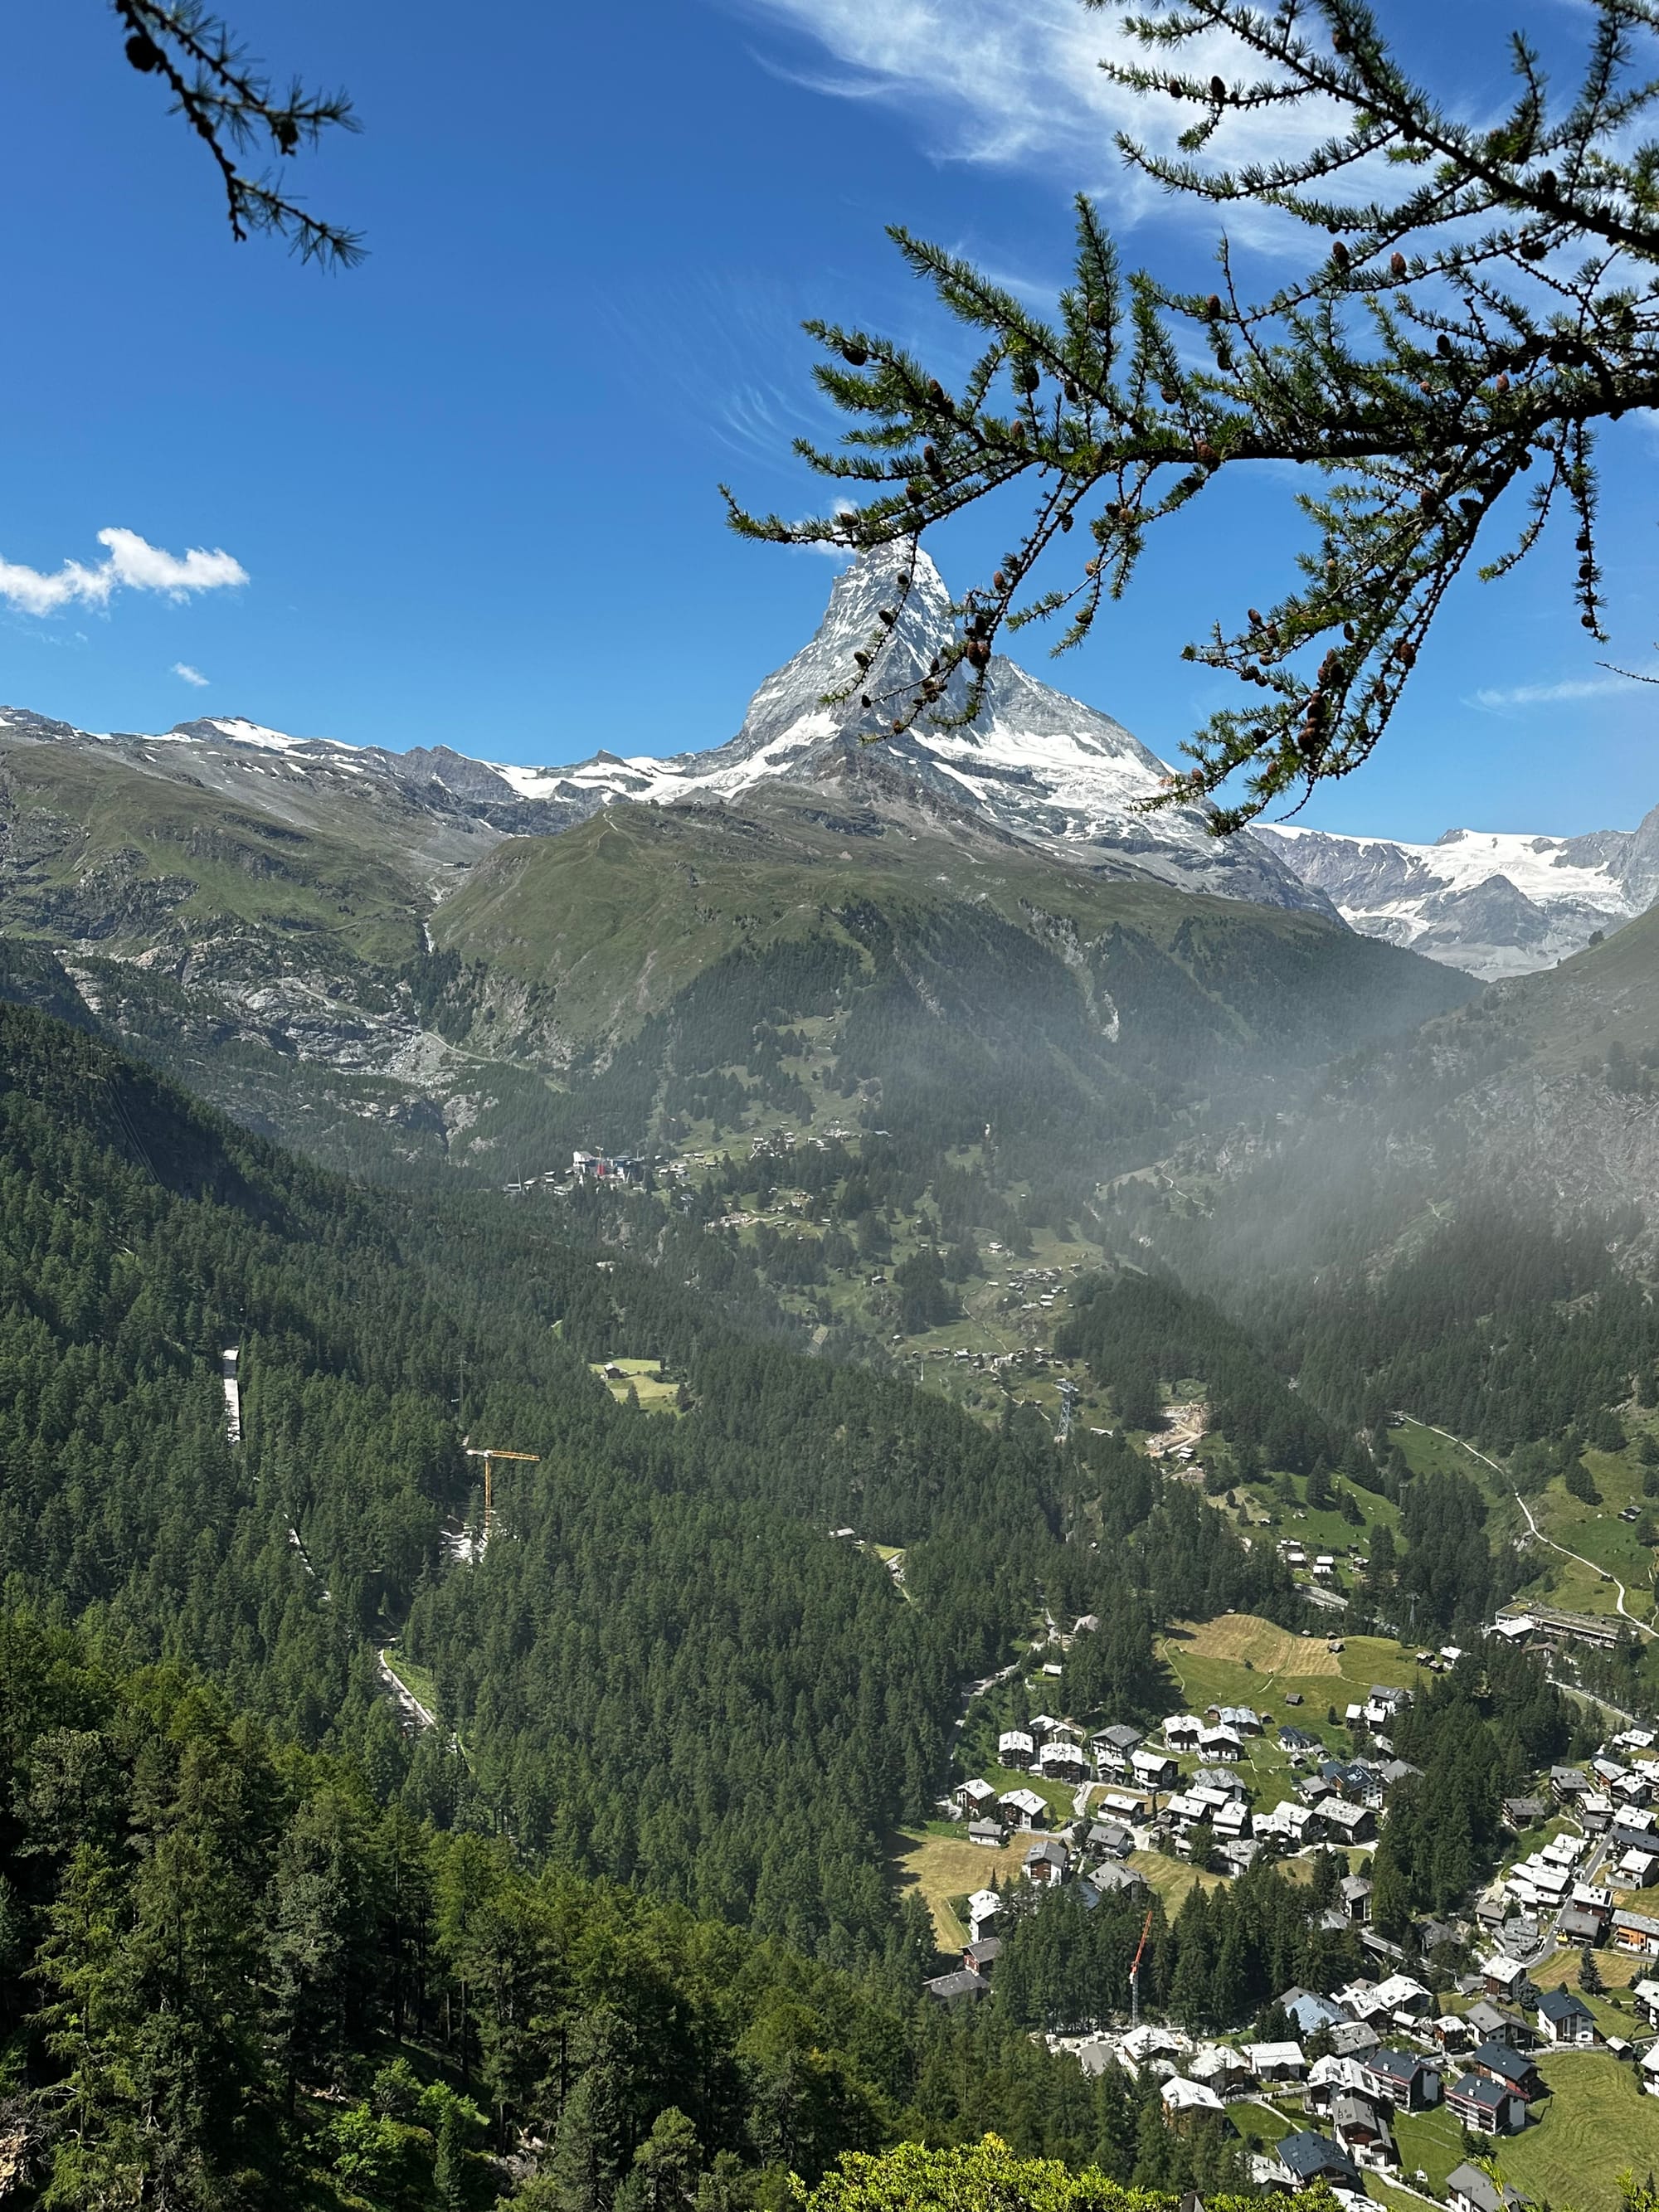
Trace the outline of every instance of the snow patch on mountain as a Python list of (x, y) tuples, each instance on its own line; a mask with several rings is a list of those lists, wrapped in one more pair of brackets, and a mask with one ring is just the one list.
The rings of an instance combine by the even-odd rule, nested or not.
[[(1323, 893), (1303, 883), (1275, 849), (1249, 836), (1217, 841), (1207, 810), (1189, 805), (1146, 813), (1144, 803), (1167, 786), (1169, 767), (1112, 717), (1054, 690), (1002, 655), (992, 658), (981, 714), (963, 724), (968, 677), (958, 668), (934, 714), (894, 734), (881, 698), (906, 695), (956, 637), (949, 590), (928, 555), (889, 548), (862, 555), (837, 578), (823, 624), (807, 645), (757, 689), (738, 736), (719, 749), (666, 758), (596, 759), (562, 771), (565, 784), (614, 800), (735, 799), (761, 782), (830, 781), (867, 768), (881, 775), (890, 792), (904, 791), (1036, 845), (1073, 863), (1113, 872), (1145, 873), (1190, 890), (1329, 912)], [(881, 634), (883, 609), (893, 617), (867, 709), (858, 694), (838, 699), (857, 672), (854, 654)]]
[(1325, 891), (1352, 927), (1491, 981), (1537, 970), (1583, 949), (1596, 932), (1607, 933), (1649, 908), (1659, 894), (1659, 807), (1632, 831), (1601, 831), (1573, 838), (1454, 829), (1431, 845), (1344, 835), (1289, 825), (1264, 826), (1261, 832), (1305, 882)]

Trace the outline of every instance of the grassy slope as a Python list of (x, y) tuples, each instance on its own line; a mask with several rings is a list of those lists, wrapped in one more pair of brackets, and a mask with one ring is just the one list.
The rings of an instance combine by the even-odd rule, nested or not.
[[(434, 926), (436, 941), (558, 988), (561, 1020), (579, 1036), (623, 1035), (713, 961), (742, 945), (760, 946), (825, 931), (839, 934), (835, 912), (860, 899), (920, 913), (971, 901), (1022, 928), (1073, 932), (1085, 945), (1117, 924), (1178, 955), (1242, 1035), (1307, 1021), (1307, 998), (1296, 988), (1341, 975), (1343, 992), (1375, 999), (1386, 1026), (1396, 1000), (1401, 1021), (1420, 1018), (1462, 987), (1311, 915), (1194, 896), (1156, 884), (1106, 881), (1011, 844), (879, 822), (872, 814), (826, 820), (820, 799), (782, 792), (750, 795), (742, 810), (615, 808), (554, 839), (512, 839), (499, 848), (441, 910)], [(1234, 946), (1242, 932), (1273, 954), (1275, 985), (1267, 999), (1242, 1012)]]
[[(419, 915), (425, 903), (404, 871), (389, 865), (374, 845), (335, 830), (295, 830), (272, 816), (118, 759), (67, 748), (31, 745), (7, 747), (0, 759), (9, 810), (18, 830), (48, 830), (53, 849), (25, 867), (13, 866), (0, 897), (0, 927), (58, 942), (79, 931), (54, 925), (54, 915), (90, 911), (105, 893), (83, 887), (87, 875), (127, 854), (137, 881), (194, 886), (167, 910), (178, 929), (194, 937), (222, 922), (272, 927), (339, 944), (358, 957), (398, 962), (420, 951)], [(117, 928), (111, 946), (155, 938), (141, 897), (132, 902), (128, 926)]]
[[(1494, 2148), (1504, 2182), (1541, 2201), (1581, 2212), (1616, 2212), (1621, 2201), (1618, 2178), (1629, 2167), (1644, 2178), (1650, 2166), (1659, 2166), (1659, 2100), (1641, 2094), (1633, 2069), (1601, 2052), (1546, 2057), (1543, 2069), (1554, 2094), (1538, 2109), (1542, 2116), (1520, 2136), (1505, 2139)], [(1446, 2174), (1466, 2157), (1456, 2123), (1443, 2111), (1399, 2119), (1396, 2130), (1407, 2173), (1420, 2166), (1436, 2189), (1443, 2188)]]
[(1659, 911), (1650, 910), (1595, 945), (1553, 968), (1526, 978), (1506, 994), (1505, 1018), (1526, 1042), (1540, 1066), (1558, 1068), (1577, 1066), (1589, 1054), (1599, 1060), (1615, 1040), (1634, 1051), (1650, 1046), (1659, 1031)]
[(947, 1956), (961, 1949), (969, 1939), (951, 1900), (1020, 1875), (1024, 1838), (995, 1851), (969, 1843), (959, 1829), (949, 1830), (941, 1825), (902, 1830), (890, 1839), (888, 1871), (899, 1896), (914, 1888), (919, 1889), (932, 1914), (939, 1948)]
[[(1628, 1419), (1632, 1444), (1618, 1455), (1589, 1450), (1583, 1456), (1601, 1498), (1595, 1506), (1571, 1495), (1559, 1476), (1526, 1499), (1542, 1534), (1579, 1558), (1575, 1559), (1539, 1546), (1529, 1553), (1542, 1574), (1522, 1593), (1521, 1602), (1529, 1594), (1573, 1612), (1616, 1613), (1618, 1591), (1613, 1581), (1602, 1581), (1600, 1569), (1626, 1587), (1629, 1608), (1640, 1618), (1646, 1617), (1655, 1553), (1639, 1541), (1632, 1525), (1618, 1518), (1622, 1507), (1654, 1510), (1654, 1502), (1644, 1497), (1642, 1472), (1635, 1455), (1635, 1438), (1653, 1419), (1645, 1414)], [(1467, 1448), (1420, 1425), (1407, 1425), (1395, 1432), (1413, 1471), (1455, 1470), (1477, 1481), (1494, 1504), (1494, 1536), (1498, 1541), (1524, 1531), (1525, 1522), (1507, 1481)]]
[[(1280, 1725), (1291, 1725), (1319, 1737), (1337, 1753), (1352, 1748), (1346, 1726), (1328, 1722), (1327, 1711), (1361, 1700), (1371, 1683), (1418, 1688), (1428, 1679), (1408, 1655), (1391, 1641), (1367, 1636), (1346, 1636), (1341, 1654), (1332, 1654), (1322, 1637), (1296, 1638), (1273, 1624), (1248, 1615), (1232, 1615), (1195, 1627), (1182, 1626), (1162, 1643), (1161, 1650), (1192, 1710), (1201, 1713), (1209, 1703), (1249, 1705)], [(1271, 1738), (1251, 1739), (1249, 1757), (1241, 1769), (1264, 1795), (1264, 1785), (1285, 1777), (1291, 1761)], [(1285, 1705), (1285, 1691), (1299, 1692), (1304, 1702), (1297, 1708)]]

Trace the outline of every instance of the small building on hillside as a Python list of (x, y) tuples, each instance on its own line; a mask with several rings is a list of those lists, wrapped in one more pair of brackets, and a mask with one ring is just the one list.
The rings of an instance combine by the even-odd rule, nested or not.
[(1462, 2076), (1445, 2090), (1445, 2108), (1465, 2128), (1490, 2136), (1518, 2133), (1525, 2127), (1527, 2109), (1524, 2100), (1498, 2080), (1472, 2071)]
[(1036, 1754), (1036, 1767), (1045, 1778), (1065, 1782), (1080, 1782), (1088, 1778), (1089, 1769), (1085, 1756), (1079, 1746), (1063, 1738), (1051, 1737)]
[(1375, 2049), (1361, 2062), (1370, 2092), (1403, 2111), (1414, 2112), (1431, 2109), (1441, 2102), (1442, 2081), (1439, 2071), (1423, 2054), (1388, 2048)]
[(1135, 1848), (1133, 1834), (1128, 1827), (1115, 1820), (1095, 1820), (1088, 1828), (1085, 1840), (1090, 1849), (1115, 1858), (1127, 1857)]
[(1338, 1901), (1346, 1918), (1354, 1924), (1364, 1924), (1369, 1921), (1374, 1886), (1368, 1878), (1351, 1874), (1345, 1877), (1339, 1885)]
[(1345, 2017), (1341, 2007), (1328, 1997), (1297, 1986), (1285, 1992), (1276, 2002), (1301, 2035), (1312, 2037), (1333, 2027)]
[(1533, 2212), (1532, 2201), (1506, 2185), (1500, 2191), (1480, 2168), (1467, 2161), (1454, 2167), (1447, 2178), (1446, 2187), (1449, 2212)]
[(1142, 1732), (1127, 1724), (1114, 1724), (1099, 1731), (1092, 1740), (1103, 1767), (1119, 1772), (1127, 1771), (1130, 1756), (1143, 1741)]
[(1531, 2049), (1537, 2040), (1534, 2028), (1519, 2013), (1504, 2010), (1484, 1997), (1470, 2006), (1463, 2017), (1475, 2043), (1495, 2042), (1516, 2049)]
[(1580, 1996), (1565, 1989), (1545, 1990), (1540, 2000), (1537, 2014), (1539, 2029), (1546, 2042), (1557, 2046), (1585, 2047), (1595, 2043), (1598, 2033), (1594, 2014)]
[(1310, 2130), (1282, 2136), (1274, 2151), (1284, 2182), (1293, 2190), (1298, 2191), (1326, 2184), (1364, 2193), (1362, 2177), (1352, 2157), (1330, 2139)]
[(1198, 2116), (1224, 2114), (1225, 2106), (1222, 2097), (1207, 2084), (1177, 2075), (1165, 2081), (1159, 2094), (1167, 2121), (1175, 2125), (1190, 2124)]
[(923, 1985), (927, 1993), (936, 2001), (953, 2008), (975, 2002), (988, 1994), (991, 1987), (989, 1980), (972, 1970), (962, 1969), (927, 1981)]
[(1130, 1764), (1134, 1779), (1144, 1787), (1154, 1790), (1172, 1787), (1179, 1777), (1179, 1765), (1175, 1757), (1146, 1750), (1139, 1750), (1132, 1754)]
[(1318, 1812), (1328, 1831), (1335, 1840), (1345, 1844), (1356, 1845), (1374, 1841), (1376, 1832), (1376, 1814), (1370, 1806), (1352, 1803), (1339, 1797), (1328, 1796), (1321, 1801)]
[(1054, 1886), (1063, 1881), (1069, 1864), (1069, 1854), (1066, 1845), (1056, 1838), (1050, 1837), (1030, 1845), (1024, 1856), (1024, 1870), (1026, 1879), (1039, 1886)]
[(1253, 2074), (1261, 2082), (1303, 2081), (1306, 2075), (1309, 2064), (1299, 2042), (1289, 2041), (1272, 2043), (1252, 2043), (1243, 2045), (1243, 2053)]
[(1339, 2148), (1357, 2158), (1364, 2154), (1368, 2164), (1397, 2164), (1397, 2150), (1386, 2104), (1360, 2093), (1347, 2091), (1338, 2094), (1331, 2101), (1330, 2118), (1334, 2137)]
[(1002, 1794), (998, 1802), (1005, 1821), (1007, 1825), (1021, 1829), (1038, 1829), (1047, 1826), (1049, 1816), (1047, 1801), (1037, 1793), (1027, 1788), (1019, 1788)]
[(1575, 1904), (1568, 1904), (1559, 1913), (1557, 1923), (1558, 1937), (1563, 1942), (1578, 1948), (1598, 1945), (1605, 1930), (1604, 1917), (1592, 1909)]
[(1526, 1978), (1526, 1968), (1521, 1961), (1500, 1954), (1483, 1963), (1479, 1969), (1482, 1976), (1485, 1992), (1490, 1997), (1512, 1999)]
[(1252, 2079), (1247, 2063), (1239, 2052), (1224, 2045), (1212, 2043), (1200, 2046), (1188, 2063), (1186, 2071), (1193, 2080), (1203, 2082), (1224, 2097), (1232, 2091), (1248, 2087)]
[(1624, 1908), (1615, 1908), (1612, 1917), (1611, 1940), (1615, 1948), (1642, 1955), (1659, 1958), (1659, 1921)]
[(1006, 1832), (1000, 1820), (986, 1819), (971, 1820), (967, 1826), (967, 1837), (970, 1843), (981, 1848), (999, 1850), (1003, 1848)]
[(1032, 1733), (1023, 1729), (1002, 1731), (999, 1737), (998, 1750), (998, 1763), (1006, 1769), (1029, 1770), (1034, 1759), (1036, 1747)]
[(1376, 1985), (1375, 1994), (1377, 2002), (1385, 2007), (1391, 2017), (1426, 2018), (1434, 2009), (1433, 1994), (1419, 1981), (1403, 1973), (1395, 1973)]
[(1135, 1869), (1120, 1860), (1108, 1859), (1097, 1867), (1089, 1878), (1097, 1894), (1118, 1893), (1131, 1897), (1146, 1892), (1148, 1887), (1145, 1876)]
[(1472, 2070), (1486, 2075), (1504, 2086), (1528, 2105), (1547, 2092), (1531, 2056), (1504, 2045), (1491, 2041), (1478, 2047), (1469, 2062)]

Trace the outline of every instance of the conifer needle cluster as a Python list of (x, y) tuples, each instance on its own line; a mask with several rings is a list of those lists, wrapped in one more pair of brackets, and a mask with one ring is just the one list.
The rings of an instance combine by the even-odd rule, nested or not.
[[(1246, 287), (1224, 236), (1212, 289), (1188, 293), (1143, 270), (1126, 275), (1097, 208), (1079, 198), (1076, 268), (1054, 316), (1042, 319), (962, 258), (894, 228), (901, 253), (983, 349), (954, 391), (908, 349), (856, 326), (815, 320), (818, 386), (853, 421), (836, 450), (796, 442), (811, 465), (855, 495), (805, 522), (730, 508), (738, 530), (771, 541), (865, 549), (907, 543), (993, 494), (1016, 488), (1028, 506), (1024, 528), (988, 582), (965, 596), (957, 644), (921, 681), (882, 681), (890, 623), (867, 641), (848, 681), (889, 733), (976, 716), (996, 635), (1039, 620), (1063, 624), (1056, 652), (1078, 645), (1130, 582), (1154, 526), (1187, 507), (1224, 473), (1257, 463), (1294, 464), (1314, 479), (1298, 499), (1311, 531), (1295, 576), (1269, 605), (1237, 609), (1184, 656), (1237, 678), (1249, 698), (1212, 716), (1185, 746), (1189, 763), (1149, 805), (1211, 800), (1218, 834), (1362, 763), (1386, 731), (1448, 592), (1467, 567), (1490, 580), (1516, 567), (1559, 514), (1577, 541), (1576, 607), (1585, 631), (1604, 638), (1593, 447), (1600, 423), (1659, 401), (1659, 143), (1642, 135), (1659, 94), (1651, 64), (1659, 0), (1596, 0), (1577, 88), (1559, 98), (1525, 37), (1512, 38), (1513, 103), (1491, 128), (1461, 120), (1404, 70), (1363, 0), (1154, 0), (1122, 22), (1145, 59), (1103, 64), (1118, 83), (1191, 116), (1172, 157), (1120, 137), (1126, 161), (1177, 195), (1277, 210), (1315, 241), (1297, 277), (1261, 295)], [(1297, 108), (1336, 117), (1331, 133), (1296, 158), (1227, 167), (1201, 159), (1237, 118)], [(1231, 76), (1193, 66), (1220, 38), (1237, 56)]]

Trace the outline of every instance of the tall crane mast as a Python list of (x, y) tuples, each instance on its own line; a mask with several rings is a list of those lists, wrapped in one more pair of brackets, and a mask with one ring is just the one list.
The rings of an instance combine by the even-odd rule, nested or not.
[(1152, 1925), (1153, 1911), (1148, 1909), (1139, 1944), (1129, 1973), (1131, 2030), (1139, 2026), (1139, 1975)]
[(489, 1534), (493, 1513), (493, 1463), (497, 1461), (539, 1463), (539, 1455), (488, 1448), (467, 1448), (465, 1455), (483, 1460), (484, 1506), (483, 1534), (486, 1541)]

